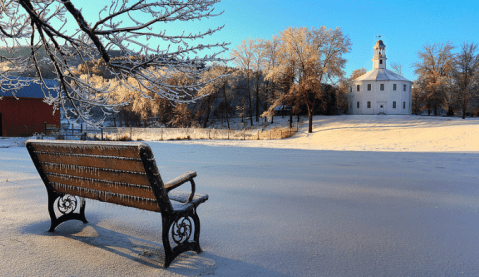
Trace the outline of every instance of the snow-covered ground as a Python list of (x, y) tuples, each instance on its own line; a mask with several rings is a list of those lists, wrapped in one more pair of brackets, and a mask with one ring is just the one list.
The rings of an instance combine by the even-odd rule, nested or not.
[[(231, 141), (225, 140), (219, 141), (195, 140), (185, 143), (196, 144), (255, 147), (319, 150), (352, 151), (435, 152), (479, 152), (479, 118), (468, 118), (464, 120), (453, 117), (405, 116), (370, 116), (364, 115), (358, 116), (345, 115), (341, 116), (315, 116), (313, 123), (313, 133), (308, 133), (308, 121), (304, 118), (299, 133), (292, 138), (280, 140), (244, 141)], [(287, 127), (287, 118), (282, 119), (278, 116), (275, 125), (264, 129)]]
[(303, 125), (297, 135), (286, 140), (256, 141), (224, 141), (198, 140), (167, 142), (147, 142), (152, 148), (164, 180), (168, 180), (188, 170), (197, 170), (197, 192), (209, 193), (210, 199), (197, 209), (202, 225), (200, 242), (204, 252), (183, 254), (166, 270), (162, 268), (161, 218), (159, 214), (92, 201), (87, 202), (87, 224), (72, 221), (60, 225), (53, 234), (48, 233), (49, 223), (46, 191), (24, 147), (15, 146), (20, 139), (0, 139), (0, 276), (207, 276), (479, 276), (479, 120), (467, 119), (402, 116), (339, 116), (334, 117), (316, 117), (312, 135), (307, 133), (307, 124)]

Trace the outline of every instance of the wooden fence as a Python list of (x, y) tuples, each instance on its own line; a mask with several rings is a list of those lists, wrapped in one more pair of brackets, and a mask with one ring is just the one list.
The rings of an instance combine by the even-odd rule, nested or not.
[(97, 129), (89, 129), (81, 125), (80, 128), (73, 128), (73, 126), (64, 126), (62, 128), (45, 125), (45, 135), (54, 137), (58, 139), (72, 140), (119, 140), (123, 141), (138, 140), (158, 141), (169, 140), (202, 139), (225, 140), (261, 140), (284, 139), (292, 136), (297, 132), (298, 128), (276, 128), (268, 130), (257, 129), (243, 130), (219, 129), (187, 128), (148, 128), (126, 127), (105, 127)]

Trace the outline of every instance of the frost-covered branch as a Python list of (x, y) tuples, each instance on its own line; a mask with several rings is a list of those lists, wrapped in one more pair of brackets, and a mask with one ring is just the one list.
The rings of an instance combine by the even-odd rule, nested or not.
[[(18, 78), (18, 76), (35, 77), (35, 82), (42, 83), (46, 75), (53, 75), (58, 84), (56, 96), (45, 96), (45, 102), (54, 105), (54, 109), (62, 108), (67, 116), (72, 116), (94, 125), (101, 124), (102, 120), (93, 119), (91, 115), (92, 109), (99, 109), (106, 115), (114, 111), (118, 106), (127, 104), (129, 100), (115, 101), (108, 95), (112, 88), (109, 83), (102, 86), (92, 85), (90, 76), (96, 70), (89, 65), (91, 61), (102, 60), (105, 70), (116, 80), (115, 84), (139, 91), (150, 91), (162, 97), (182, 103), (194, 101), (199, 97), (196, 92), (210, 80), (202, 80), (201, 76), (209, 63), (224, 61), (218, 56), (227, 50), (228, 43), (200, 44), (194, 42), (221, 30), (223, 26), (194, 33), (183, 31), (175, 34), (166, 27), (176, 22), (195, 21), (221, 15), (212, 7), (221, 0), (170, 0), (142, 1), (113, 0), (110, 5), (98, 8), (98, 20), (90, 23), (81, 8), (82, 2), (67, 0), (9, 0), (0, 2), (0, 43), (4, 46), (0, 50), (0, 96), (10, 94), (15, 95), (15, 91), (30, 84), (31, 80)], [(172, 86), (167, 80), (176, 74), (182, 74), (196, 81), (184, 86)], [(79, 64), (84, 65), (80, 73), (77, 67)]]

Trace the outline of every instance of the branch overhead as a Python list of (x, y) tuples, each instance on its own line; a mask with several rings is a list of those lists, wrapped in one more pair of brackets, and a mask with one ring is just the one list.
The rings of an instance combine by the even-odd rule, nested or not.
[[(18, 76), (30, 76), (42, 83), (46, 75), (57, 80), (60, 92), (56, 98), (47, 100), (57, 109), (61, 108), (78, 118), (95, 125), (101, 124), (101, 120), (92, 120), (91, 109), (100, 109), (106, 115), (114, 111), (119, 104), (114, 104), (109, 94), (112, 87), (93, 85), (89, 79), (96, 70), (90, 62), (100, 59), (104, 69), (116, 80), (118, 85), (135, 88), (139, 91), (150, 91), (169, 99), (182, 102), (194, 101), (198, 96), (197, 92), (207, 81), (201, 80), (201, 73), (209, 63), (224, 61), (218, 56), (227, 50), (228, 43), (201, 44), (196, 42), (221, 30), (223, 26), (200, 31), (196, 33), (173, 32), (172, 23), (181, 22), (192, 22), (217, 16), (223, 13), (216, 13), (213, 6), (221, 0), (173, 0), (141, 1), (113, 0), (110, 5), (98, 8), (98, 16), (95, 22), (83, 12), (82, 2), (66, 0), (12, 0), (0, 2), (0, 39), (5, 47), (0, 50), (0, 59), (3, 65), (0, 74), (1, 80), (14, 80)], [(166, 81), (177, 73), (185, 74), (196, 81), (186, 89), (172, 88)], [(83, 64), (83, 77), (77, 68), (78, 64)], [(7, 93), (2, 87), (1, 94)], [(23, 83), (18, 81), (18, 87)]]

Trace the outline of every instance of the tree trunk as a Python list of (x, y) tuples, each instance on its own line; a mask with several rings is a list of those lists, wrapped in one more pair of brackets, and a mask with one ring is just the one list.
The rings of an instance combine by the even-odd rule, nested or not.
[(247, 72), (247, 87), (248, 97), (249, 107), (249, 111), (250, 123), (252, 127), (253, 125), (252, 108), (252, 101), (251, 96), (250, 83), (249, 72)]
[(308, 129), (308, 133), (312, 133), (313, 131), (313, 111), (308, 111), (309, 123)]
[(313, 118), (314, 105), (312, 104), (310, 105), (307, 103), (308, 116), (309, 122), (308, 133), (312, 133), (312, 124), (313, 126), (312, 122)]
[(454, 116), (454, 110), (452, 106), (450, 104), (448, 107), (447, 116)]
[(211, 95), (206, 101), (207, 106), (206, 111), (207, 109), (206, 113), (206, 117), (203, 124), (203, 128), (206, 128), (207, 127), (207, 123), (208, 123), (211, 110), (212, 99)]
[(255, 94), (256, 98), (256, 108), (255, 106), (256, 112), (256, 122), (259, 122), (259, 72), (257, 72), (256, 75), (257, 75), (256, 80), (256, 96)]
[(312, 133), (312, 126), (314, 107), (315, 107), (314, 103), (315, 99), (313, 95), (312, 97), (312, 92), (309, 92), (306, 96), (305, 101), (306, 99), (306, 106), (308, 111), (309, 125), (308, 129), (308, 133)]
[(227, 124), (228, 129), (230, 129), (228, 113), (228, 107), (226, 93), (226, 80), (223, 85), (223, 91), (224, 99), (225, 113)]
[[(274, 93), (275, 85), (274, 87), (274, 82), (275, 81), (271, 82), (271, 94), (270, 98), (271, 100), (270, 104), (272, 104), (274, 100)], [(274, 122), (274, 118), (273, 120), (274, 115), (274, 111), (273, 109), (271, 116), (271, 124), (275, 123)], [(269, 81), (268, 83), (268, 88), (269, 86)]]
[(289, 120), (290, 124), (290, 128), (292, 128), (293, 115), (292, 112), (292, 108), (291, 106), (289, 113), (290, 119)]

